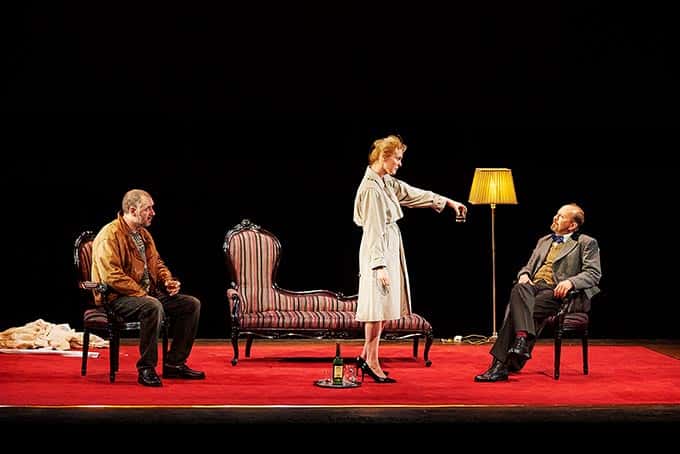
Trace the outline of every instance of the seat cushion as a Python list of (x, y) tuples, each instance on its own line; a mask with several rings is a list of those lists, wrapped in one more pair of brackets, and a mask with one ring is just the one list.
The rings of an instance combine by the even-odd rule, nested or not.
[(106, 329), (108, 321), (107, 313), (104, 308), (93, 308), (85, 310), (84, 315), (84, 326), (89, 329)]
[(400, 318), (396, 320), (387, 321), (384, 326), (383, 331), (386, 332), (430, 332), (432, 328), (431, 324), (423, 317), (417, 314), (412, 313)]
[[(582, 312), (573, 312), (565, 315), (563, 325), (563, 331), (567, 332), (574, 331), (583, 331), (588, 327), (589, 319), (588, 313)], [(557, 321), (557, 316), (552, 316), (546, 319), (546, 326), (554, 326)]]
[(576, 312), (567, 314), (564, 319), (563, 328), (566, 331), (577, 331), (586, 329), (589, 321), (589, 317), (587, 313), (581, 312)]
[[(102, 307), (97, 307), (85, 310), (84, 315), (84, 327), (90, 330), (104, 330), (108, 329), (108, 318), (106, 310)], [(115, 315), (114, 320), (114, 325), (121, 330), (140, 330), (140, 322), (134, 321), (127, 322)], [(161, 323), (167, 323), (165, 320)]]
[(355, 321), (354, 312), (336, 311), (279, 311), (273, 310), (260, 312), (243, 314), (241, 322), (241, 329), (287, 329), (314, 330), (318, 329), (339, 330), (353, 330), (362, 328), (362, 324)]
[[(358, 331), (363, 329), (363, 323), (355, 321), (355, 311), (266, 311), (262, 312), (243, 314), (240, 329), (279, 329), (302, 330), (350, 330)], [(384, 328), (384, 332), (427, 332), (431, 330), (431, 324), (418, 314), (410, 314), (400, 319), (386, 322)]]

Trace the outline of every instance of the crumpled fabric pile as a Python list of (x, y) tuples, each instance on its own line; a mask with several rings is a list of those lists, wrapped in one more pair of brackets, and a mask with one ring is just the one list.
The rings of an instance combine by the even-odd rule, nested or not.
[[(77, 332), (67, 324), (55, 324), (39, 319), (23, 326), (10, 328), (4, 331), (0, 332), (0, 348), (25, 349), (50, 349), (59, 350), (82, 349), (83, 343), (83, 332)], [(90, 333), (90, 347), (99, 348), (108, 348), (109, 342), (98, 336)]]

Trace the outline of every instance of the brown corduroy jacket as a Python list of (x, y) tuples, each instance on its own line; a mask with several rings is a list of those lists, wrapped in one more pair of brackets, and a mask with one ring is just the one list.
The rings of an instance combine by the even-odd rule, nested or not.
[[(93, 243), (91, 279), (96, 282), (101, 282), (109, 285), (109, 291), (106, 295), (106, 300), (111, 301), (122, 296), (144, 296), (148, 294), (140, 285), (144, 272), (144, 261), (130, 234), (131, 230), (124, 220), (120, 212), (117, 219), (104, 226), (96, 236)], [(146, 258), (151, 284), (149, 293), (153, 294), (155, 290), (164, 290), (165, 281), (172, 278), (172, 274), (161, 259), (151, 235), (143, 226), (139, 231), (145, 244)], [(95, 304), (102, 305), (102, 295), (95, 292)]]

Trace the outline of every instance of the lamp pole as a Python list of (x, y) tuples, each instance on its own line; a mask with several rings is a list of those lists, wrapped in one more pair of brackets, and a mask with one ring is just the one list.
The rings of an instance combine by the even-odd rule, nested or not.
[(496, 264), (495, 241), (495, 216), (496, 204), (491, 202), (491, 232), (492, 240), (491, 238), (492, 248), (492, 326), (493, 324), (492, 334), (490, 339), (493, 340), (497, 339), (496, 318)]
[(491, 235), (492, 257), (492, 334), (486, 341), (494, 341), (498, 336), (496, 324), (496, 263), (495, 230), (495, 213), (497, 204), (518, 204), (514, 187), (511, 170), (507, 168), (476, 168), (470, 192), (469, 201), (474, 204), (489, 204), (491, 209)]

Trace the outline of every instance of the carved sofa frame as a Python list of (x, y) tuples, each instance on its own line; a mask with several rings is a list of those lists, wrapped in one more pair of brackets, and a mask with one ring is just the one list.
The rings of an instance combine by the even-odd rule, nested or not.
[[(355, 320), (357, 296), (348, 296), (327, 290), (293, 291), (280, 288), (275, 281), (280, 259), (281, 245), (276, 235), (245, 219), (226, 233), (223, 246), (230, 283), (227, 293), (231, 323), (231, 339), (234, 355), (231, 362), (234, 367), (239, 361), (239, 337), (246, 336), (245, 356), (249, 358), (254, 337), (273, 339), (296, 337), (320, 339), (344, 339), (363, 338), (363, 323)], [(413, 339), (413, 356), (418, 358), (419, 339), (425, 338), (424, 358), (426, 366), (430, 366), (429, 352), (433, 341), (432, 326), (426, 319), (414, 312), (400, 319), (386, 322), (383, 331), (383, 339), (390, 340)]]

